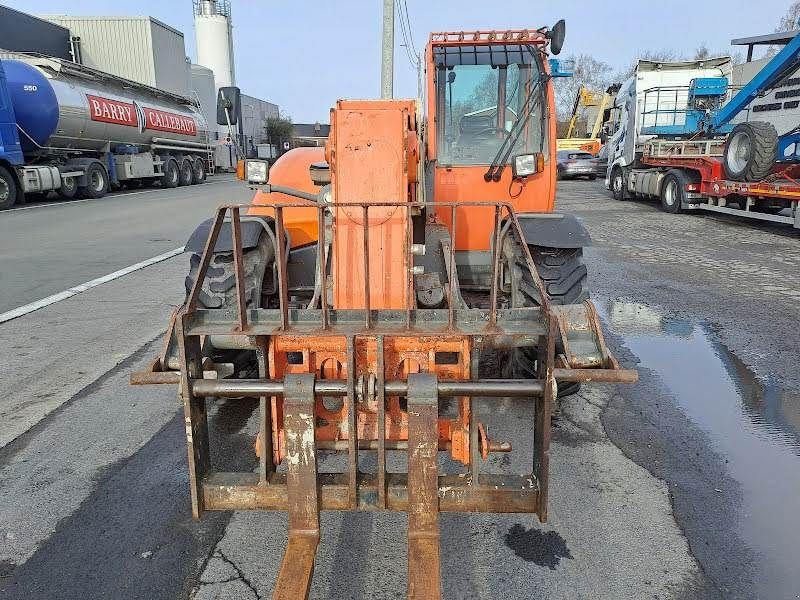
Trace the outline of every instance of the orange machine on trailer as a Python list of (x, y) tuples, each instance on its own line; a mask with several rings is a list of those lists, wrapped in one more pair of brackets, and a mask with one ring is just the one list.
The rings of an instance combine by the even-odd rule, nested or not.
[[(426, 52), (427, 100), (423, 107), (415, 100), (340, 100), (331, 112), (331, 134), (325, 149), (290, 150), (270, 170), (264, 161), (246, 161), (241, 171), (258, 191), (251, 206), (226, 205), (195, 231), (186, 246), (191, 253), (186, 302), (176, 311), (165, 347), (147, 372), (132, 374), (132, 383), (178, 383), (186, 415), (193, 514), (222, 509), (279, 509), (289, 511), (289, 538), (273, 598), (307, 598), (320, 534), (319, 510), (401, 510), (409, 512), (408, 597), (440, 598), (439, 511), (527, 512), (547, 517), (551, 405), (558, 393), (567, 393), (582, 381), (634, 382), (637, 372), (622, 369), (606, 347), (586, 287), (580, 247), (589, 239), (577, 219), (553, 213), (555, 183), (553, 90), (546, 49), (559, 53), (565, 32), (563, 20), (551, 29), (432, 34)], [(256, 472), (216, 473), (210, 465), (206, 403), (244, 397), (260, 397), (260, 427), (255, 441), (259, 462)], [(512, 451), (511, 440), (492, 439), (478, 417), (477, 403), (510, 397), (528, 399), (534, 438), (529, 473), (489, 473), (489, 454)], [(346, 458), (346, 468), (339, 473), (317, 473), (321, 452)], [(396, 452), (407, 454), (407, 472), (387, 471), (387, 457)], [(376, 472), (359, 469), (359, 451), (376, 451)], [(235, 119), (236, 90), (229, 90), (222, 106)], [(448, 467), (440, 472), (438, 451), (449, 453)]]

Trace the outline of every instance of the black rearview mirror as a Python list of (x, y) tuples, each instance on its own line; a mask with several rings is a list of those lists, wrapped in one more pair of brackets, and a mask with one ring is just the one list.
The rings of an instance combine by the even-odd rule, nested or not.
[(219, 88), (217, 100), (217, 125), (237, 125), (241, 107), (240, 90), (238, 87), (224, 87)]
[(558, 55), (562, 50), (565, 38), (565, 19), (561, 19), (548, 31), (547, 36), (550, 40), (550, 50), (553, 55)]
[(448, 82), (452, 84), (455, 80), (456, 79), (456, 75), (455, 71), (451, 70), (448, 74)]

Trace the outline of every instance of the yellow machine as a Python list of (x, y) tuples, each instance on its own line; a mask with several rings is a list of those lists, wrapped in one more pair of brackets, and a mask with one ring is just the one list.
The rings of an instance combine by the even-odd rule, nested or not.
[[(603, 125), (606, 120), (605, 115), (612, 105), (614, 98), (619, 87), (618, 85), (612, 85), (603, 92), (590, 90), (582, 85), (576, 97), (566, 136), (557, 140), (557, 150), (581, 150), (596, 154), (603, 145), (603, 141), (600, 137)], [(594, 114), (594, 120), (587, 124), (587, 137), (576, 137), (576, 130), (579, 117), (585, 112)]]

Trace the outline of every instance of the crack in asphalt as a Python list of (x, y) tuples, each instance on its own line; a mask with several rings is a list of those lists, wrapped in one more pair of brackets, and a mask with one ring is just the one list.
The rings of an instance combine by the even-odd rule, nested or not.
[(211, 557), (219, 558), (234, 569), (237, 575), (222, 581), (208, 582), (200, 582), (200, 587), (211, 584), (228, 583), (234, 581), (241, 580), (254, 594), (257, 600), (261, 600), (261, 596), (257, 589), (245, 575), (235, 562), (226, 556), (220, 549), (216, 549)]

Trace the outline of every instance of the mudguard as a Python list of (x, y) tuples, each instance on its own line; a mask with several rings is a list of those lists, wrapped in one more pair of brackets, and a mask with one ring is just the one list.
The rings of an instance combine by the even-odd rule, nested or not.
[[(250, 217), (243, 216), (241, 220), (242, 248), (246, 250), (256, 246), (261, 235), (266, 230), (271, 231), (272, 218), (254, 216)], [(191, 235), (185, 246), (185, 252), (201, 254), (209, 237), (209, 233), (214, 219), (208, 219), (200, 224)], [(222, 226), (214, 248), (214, 252), (232, 252), (233, 246), (230, 222), (225, 222)]]
[(579, 219), (573, 215), (556, 213), (523, 213), (517, 215), (526, 243), (532, 245), (556, 248), (579, 248), (591, 246), (591, 238), (588, 232)]

